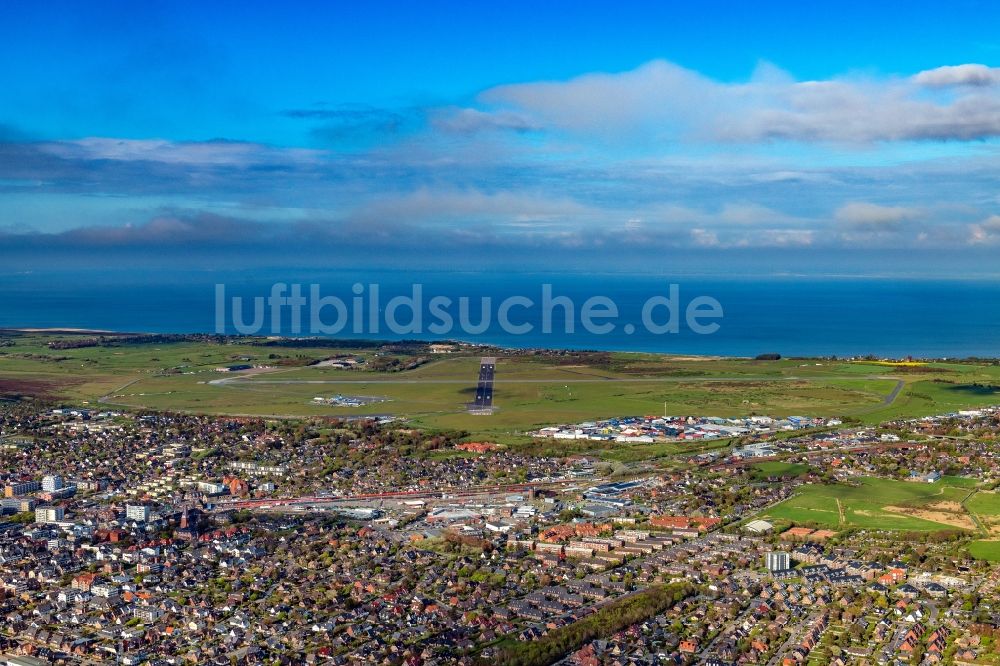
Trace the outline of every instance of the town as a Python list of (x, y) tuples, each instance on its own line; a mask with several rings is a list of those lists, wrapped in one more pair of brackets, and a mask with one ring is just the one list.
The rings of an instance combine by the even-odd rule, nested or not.
[(0, 3), (0, 531), (0, 666), (1000, 666), (1000, 2), (649, 2), (365, 2), (6, 0)]
[[(586, 665), (634, 663), (886, 664), (987, 663), (1000, 658), (992, 639), (1000, 629), (997, 599), (1000, 522), (1000, 458), (991, 442), (1000, 434), (1000, 409), (988, 408), (862, 427), (821, 419), (622, 418), (538, 431), (552, 436), (611, 437), (625, 446), (651, 439), (725, 438), (732, 444), (655, 465), (617, 466), (587, 455), (535, 456), (489, 442), (431, 434), (390, 423), (337, 419), (290, 421), (49, 407), (18, 401), (3, 404), (0, 448), (4, 463), (0, 574), (5, 625), (0, 647), (14, 664), (122, 663), (127, 664), (565, 663)], [(875, 481), (901, 495), (882, 505), (866, 485)]]
[(643, 417), (628, 417), (581, 423), (574, 426), (553, 426), (542, 428), (533, 434), (537, 437), (551, 437), (557, 439), (580, 439), (634, 442), (701, 440), (763, 434), (779, 431), (789, 431), (812, 427), (841, 425), (842, 421), (835, 419), (825, 419), (796, 416), (778, 419), (767, 416), (751, 416), (739, 419), (704, 416), (669, 416), (657, 417), (647, 416)]

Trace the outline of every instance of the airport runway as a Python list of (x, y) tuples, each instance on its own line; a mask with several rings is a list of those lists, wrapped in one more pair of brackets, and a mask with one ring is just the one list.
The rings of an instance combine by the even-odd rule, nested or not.
[[(846, 376), (785, 376), (749, 377), (745, 376), (723, 377), (699, 377), (695, 376), (675, 377), (610, 377), (590, 379), (570, 378), (521, 378), (493, 379), (493, 384), (522, 384), (526, 383), (561, 384), (622, 382), (633, 383), (686, 383), (709, 382), (756, 382), (791, 381), (843, 380)], [(468, 384), (468, 380), (431, 378), (425, 379), (381, 379), (376, 377), (368, 379), (281, 380), (258, 379), (247, 377), (232, 377), (213, 380), (206, 383), (214, 385), (222, 385), (238, 383), (251, 384), (435, 384)], [(884, 377), (866, 376), (859, 376), (858, 379), (884, 379)]]
[(481, 362), (476, 392), (475, 402), (469, 406), (470, 411), (475, 410), (479, 411), (492, 409), (493, 402), (496, 358), (492, 357), (483, 357)]

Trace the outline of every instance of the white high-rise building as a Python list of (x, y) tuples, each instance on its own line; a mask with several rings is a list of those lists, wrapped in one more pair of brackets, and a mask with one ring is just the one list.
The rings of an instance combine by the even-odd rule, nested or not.
[(148, 522), (150, 515), (150, 507), (143, 505), (126, 505), (126, 519), (141, 522)]
[(58, 491), (64, 487), (63, 478), (59, 475), (48, 475), (43, 477), (42, 484), (42, 490), (48, 492)]
[(768, 552), (765, 556), (765, 565), (768, 570), (773, 572), (780, 571), (784, 571), (790, 569), (790, 554), (787, 552)]
[(64, 521), (64, 509), (61, 507), (39, 507), (35, 509), (35, 520), (39, 523), (52, 523)]

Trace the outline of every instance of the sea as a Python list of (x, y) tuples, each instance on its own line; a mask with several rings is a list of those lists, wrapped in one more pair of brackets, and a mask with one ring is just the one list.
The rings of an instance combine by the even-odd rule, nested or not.
[[(517, 272), (276, 270), (204, 271), (182, 273), (92, 272), (29, 272), (0, 274), (0, 328), (70, 328), (167, 333), (232, 333), (388, 340), (411, 339), (434, 340), (447, 339), (520, 348), (663, 352), (688, 355), (751, 356), (773, 352), (786, 356), (860, 356), (932, 358), (1000, 357), (1000, 280), (779, 275), (767, 277)], [(270, 298), (297, 295), (306, 301), (297, 307)], [(468, 316), (462, 321), (461, 299), (466, 299)], [(437, 314), (429, 305), (437, 298)]]

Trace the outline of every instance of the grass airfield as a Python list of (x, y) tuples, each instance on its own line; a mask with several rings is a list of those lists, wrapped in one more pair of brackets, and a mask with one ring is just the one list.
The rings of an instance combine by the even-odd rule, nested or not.
[[(479, 353), (438, 354), (416, 369), (392, 372), (308, 366), (309, 362), (344, 353), (369, 359), (389, 353), (370, 348), (282, 348), (208, 342), (174, 342), (56, 350), (46, 347), (49, 341), (73, 336), (33, 333), (2, 336), (9, 344), (0, 348), (0, 392), (37, 395), (69, 403), (221, 414), (261, 415), (269, 417), (395, 415), (419, 427), (467, 431), (475, 435), (499, 438), (516, 436), (542, 425), (577, 422), (613, 416), (669, 413), (732, 416), (749, 414), (847, 416), (874, 423), (890, 418), (926, 415), (1000, 402), (1000, 366), (953, 363), (915, 364), (785, 359), (777, 361), (635, 353), (577, 354), (569, 357), (514, 355), (498, 359), (495, 393), (498, 410), (492, 417), (466, 414), (478, 371)], [(355, 407), (314, 404), (313, 397), (336, 394), (383, 397), (386, 401)], [(273, 369), (221, 374), (215, 368), (244, 362), (271, 365)]]

